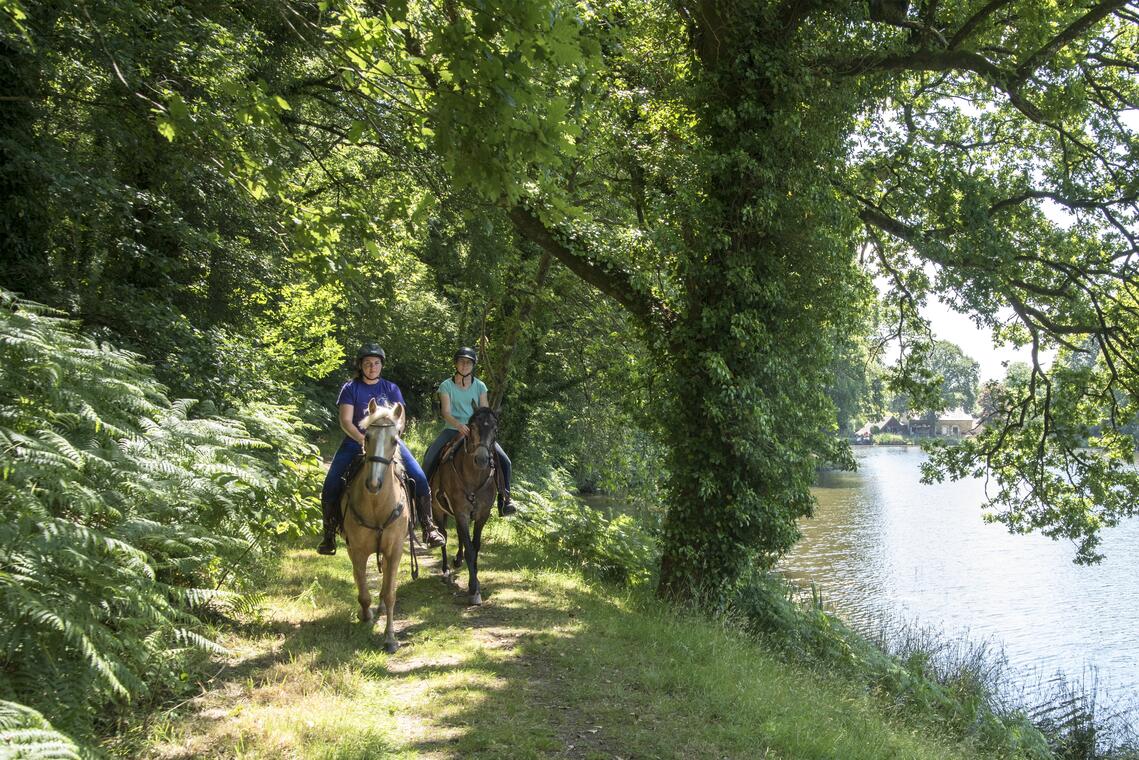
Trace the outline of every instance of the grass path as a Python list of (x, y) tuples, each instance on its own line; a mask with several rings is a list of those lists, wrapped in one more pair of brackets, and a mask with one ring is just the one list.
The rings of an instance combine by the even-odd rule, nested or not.
[(968, 751), (882, 717), (881, 708), (863, 694), (772, 658), (754, 643), (714, 625), (677, 616), (632, 593), (585, 582), (575, 571), (546, 568), (526, 547), (510, 543), (508, 529), (491, 521), (480, 570), (486, 604), (477, 608), (465, 607), (465, 594), (439, 580), (437, 562), (425, 557), (420, 578), (411, 581), (405, 557), (397, 606), (397, 630), (403, 648), (391, 656), (382, 651), (382, 626), (370, 628), (355, 621), (355, 594), (346, 553), (324, 559), (305, 547), (288, 552), (269, 587), (260, 616), (225, 635), (233, 656), (199, 696), (150, 721), (138, 755), (149, 758), (233, 757), (250, 758), (755, 758), (942, 758), (975, 756)]

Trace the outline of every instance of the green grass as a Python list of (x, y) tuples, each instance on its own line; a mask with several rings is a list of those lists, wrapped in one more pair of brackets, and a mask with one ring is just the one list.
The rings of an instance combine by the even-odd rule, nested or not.
[(511, 531), (492, 520), (484, 547), (481, 576), (486, 602), (481, 608), (464, 607), (465, 595), (442, 583), (433, 567), (424, 566), (420, 579), (411, 581), (405, 559), (397, 606), (397, 626), (403, 647), (392, 656), (382, 652), (382, 627), (368, 628), (355, 621), (355, 592), (344, 550), (334, 558), (320, 558), (306, 547), (288, 551), (268, 586), (262, 614), (223, 634), (232, 656), (196, 698), (143, 720), (106, 748), (114, 754), (147, 757), (462, 758), (949, 758), (982, 756), (925, 726), (903, 720), (855, 685), (787, 662), (732, 628), (673, 612), (644, 594), (586, 581), (575, 568), (551, 568), (525, 546), (510, 542)]

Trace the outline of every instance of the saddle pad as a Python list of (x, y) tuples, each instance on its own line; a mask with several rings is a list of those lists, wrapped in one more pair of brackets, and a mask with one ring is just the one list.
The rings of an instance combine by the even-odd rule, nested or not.
[(444, 464), (451, 460), (464, 443), (466, 436), (458, 435), (446, 444), (440, 455), (439, 461), (439, 465)]

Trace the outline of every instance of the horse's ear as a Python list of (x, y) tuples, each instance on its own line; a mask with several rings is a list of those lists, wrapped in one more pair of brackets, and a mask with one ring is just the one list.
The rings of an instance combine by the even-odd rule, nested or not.
[(397, 423), (400, 430), (403, 430), (405, 418), (405, 408), (402, 403), (396, 402), (393, 409), (393, 417)]
[(369, 401), (368, 410), (369, 415), (375, 412), (377, 408), (377, 403), (374, 397)]

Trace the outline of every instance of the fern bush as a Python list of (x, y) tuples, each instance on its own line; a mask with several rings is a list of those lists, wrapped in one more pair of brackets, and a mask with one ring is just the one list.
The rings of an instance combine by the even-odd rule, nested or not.
[(34, 707), (62, 730), (89, 740), (96, 717), (109, 703), (126, 703), (144, 698), (157, 687), (175, 680), (187, 653), (218, 648), (202, 634), (202, 614), (232, 602), (274, 536), (299, 533), (316, 518), (319, 466), (291, 409), (249, 406), (222, 417), (194, 418), (194, 401), (169, 401), (150, 369), (134, 356), (83, 337), (75, 324), (0, 290), (0, 698)]
[(49, 722), (36, 711), (19, 704), (0, 700), (0, 758), (15, 760), (78, 760), (82, 757), (77, 746), (69, 738), (55, 730)]
[(628, 515), (619, 515), (611, 519), (574, 496), (571, 491), (572, 479), (564, 470), (554, 470), (538, 484), (531, 484), (520, 479), (515, 488), (519, 500), (526, 507), (510, 523), (516, 531), (525, 536), (529, 545), (540, 547), (547, 556), (569, 561), (604, 579), (634, 585), (650, 581), (658, 561), (657, 546), (650, 534)]

